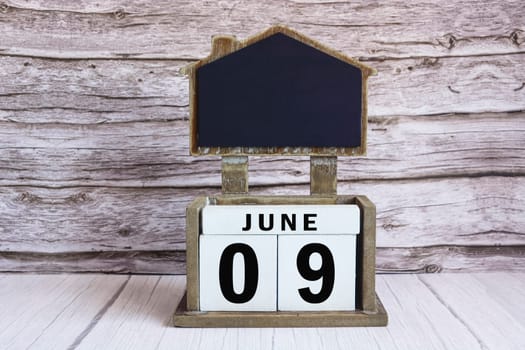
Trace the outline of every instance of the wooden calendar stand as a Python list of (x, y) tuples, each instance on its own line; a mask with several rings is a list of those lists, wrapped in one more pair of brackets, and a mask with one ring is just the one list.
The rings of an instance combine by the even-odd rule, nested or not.
[[(214, 37), (211, 55), (186, 69), (190, 78), (190, 154), (195, 155), (222, 155), (222, 195), (196, 198), (186, 210), (187, 290), (173, 317), (174, 325), (180, 327), (313, 327), (386, 326), (387, 314), (375, 291), (376, 208), (366, 196), (337, 195), (337, 156), (363, 155), (366, 149), (367, 109), (366, 105), (367, 77), (375, 72), (372, 68), (328, 48), (286, 27), (276, 26), (241, 43), (231, 36)], [(272, 205), (352, 205), (360, 208), (356, 220), (355, 261), (355, 287), (351, 311), (201, 311), (199, 237), (203, 234), (202, 211), (206, 206)], [(253, 196), (248, 193), (248, 155), (310, 155), (310, 196)], [(298, 127), (305, 134), (295, 140), (293, 135)], [(326, 108), (334, 108), (325, 113), (333, 119), (320, 118)], [(230, 97), (242, 96), (233, 102)], [(272, 106), (265, 110), (268, 101)], [(319, 75), (308, 77), (311, 72)], [(222, 140), (215, 140), (218, 134)]]
[[(366, 196), (336, 196), (336, 157), (311, 157), (311, 196), (248, 196), (247, 177), (247, 157), (223, 157), (222, 173), (223, 195), (210, 197), (198, 197), (187, 209), (187, 291), (180, 303), (173, 318), (174, 325), (181, 327), (317, 327), (362, 326), (385, 326), (387, 322), (387, 314), (375, 291), (375, 252), (376, 230), (376, 207)], [(357, 204), (361, 210), (361, 233), (358, 237), (357, 246), (357, 260), (356, 311), (256, 312), (201, 312), (199, 306), (199, 240), (200, 228), (199, 213), (205, 205), (233, 205), (272, 204)]]

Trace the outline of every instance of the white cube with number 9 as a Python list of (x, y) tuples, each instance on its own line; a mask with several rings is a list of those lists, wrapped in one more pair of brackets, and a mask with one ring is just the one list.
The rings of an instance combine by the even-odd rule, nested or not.
[(267, 236), (259, 235), (200, 235), (200, 249), (199, 253), (200, 267), (200, 311), (276, 311), (277, 289), (276, 273), (277, 269), (277, 237), (271, 235)]
[(285, 311), (355, 310), (356, 252), (356, 234), (340, 235), (322, 234), (324, 235), (278, 235), (278, 310)]

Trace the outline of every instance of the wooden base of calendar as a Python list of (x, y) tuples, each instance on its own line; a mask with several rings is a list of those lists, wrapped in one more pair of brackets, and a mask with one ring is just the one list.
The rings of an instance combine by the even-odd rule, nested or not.
[(246, 328), (281, 327), (361, 327), (386, 326), (388, 321), (388, 316), (378, 296), (376, 294), (377, 312), (364, 312), (359, 310), (353, 311), (331, 311), (287, 312), (216, 312), (187, 311), (186, 306), (186, 295), (183, 296), (173, 317), (173, 326), (180, 327), (213, 328), (226, 327)]

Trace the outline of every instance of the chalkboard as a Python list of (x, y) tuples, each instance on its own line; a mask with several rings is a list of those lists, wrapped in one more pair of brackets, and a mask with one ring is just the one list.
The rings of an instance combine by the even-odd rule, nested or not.
[(362, 72), (359, 68), (288, 36), (282, 33), (277, 33), (200, 67), (196, 72), (197, 109), (196, 114), (197, 146), (204, 147), (335, 147), (348, 148), (361, 146), (362, 88)]

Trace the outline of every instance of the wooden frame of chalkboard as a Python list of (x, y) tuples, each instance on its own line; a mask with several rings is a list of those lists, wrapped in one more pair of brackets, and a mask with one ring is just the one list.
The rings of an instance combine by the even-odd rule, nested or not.
[[(298, 155), (321, 156), (358, 156), (366, 154), (367, 104), (367, 78), (376, 73), (374, 69), (356, 60), (331, 49), (293, 30), (283, 26), (274, 26), (263, 32), (244, 41), (239, 41), (233, 36), (217, 36), (213, 38), (211, 55), (185, 68), (184, 72), (189, 75), (190, 89), (189, 97), (190, 101), (190, 155), (246, 156), (251, 155)], [(359, 70), (361, 79), (360, 90), (357, 95), (360, 100), (356, 104), (360, 110), (357, 123), (359, 130), (352, 130), (360, 137), (353, 143), (342, 145), (338, 144), (332, 145), (329, 139), (321, 147), (304, 140), (317, 140), (317, 137), (303, 136), (303, 140), (295, 140), (292, 145), (286, 145), (286, 133), (278, 142), (271, 144), (271, 137), (265, 136), (269, 139), (268, 144), (247, 145), (245, 141), (235, 145), (200, 144), (199, 125), (199, 101), (200, 92), (199, 85), (199, 69), (226, 56), (256, 44), (275, 35), (283, 35), (311, 48), (312, 53), (317, 52), (337, 62), (341, 66)], [(317, 120), (322, 119), (327, 122), (326, 126), (337, 133), (342, 128), (340, 122), (344, 117), (331, 122), (330, 115), (316, 116)], [(238, 96), (224, 96), (228, 104), (234, 104), (242, 99)], [(221, 125), (224, 116), (219, 120), (215, 121), (217, 132), (220, 133)], [(251, 121), (247, 114), (246, 125), (240, 128), (249, 128)], [(331, 137), (331, 133), (323, 132), (326, 138)], [(222, 129), (230, 129), (231, 125), (222, 127)], [(230, 135), (240, 135), (239, 131)], [(205, 125), (210, 125), (209, 118)], [(294, 141), (291, 134), (289, 140)], [(336, 111), (338, 106), (331, 109)], [(322, 108), (322, 104), (316, 108)], [(223, 139), (228, 139), (226, 135)]]

